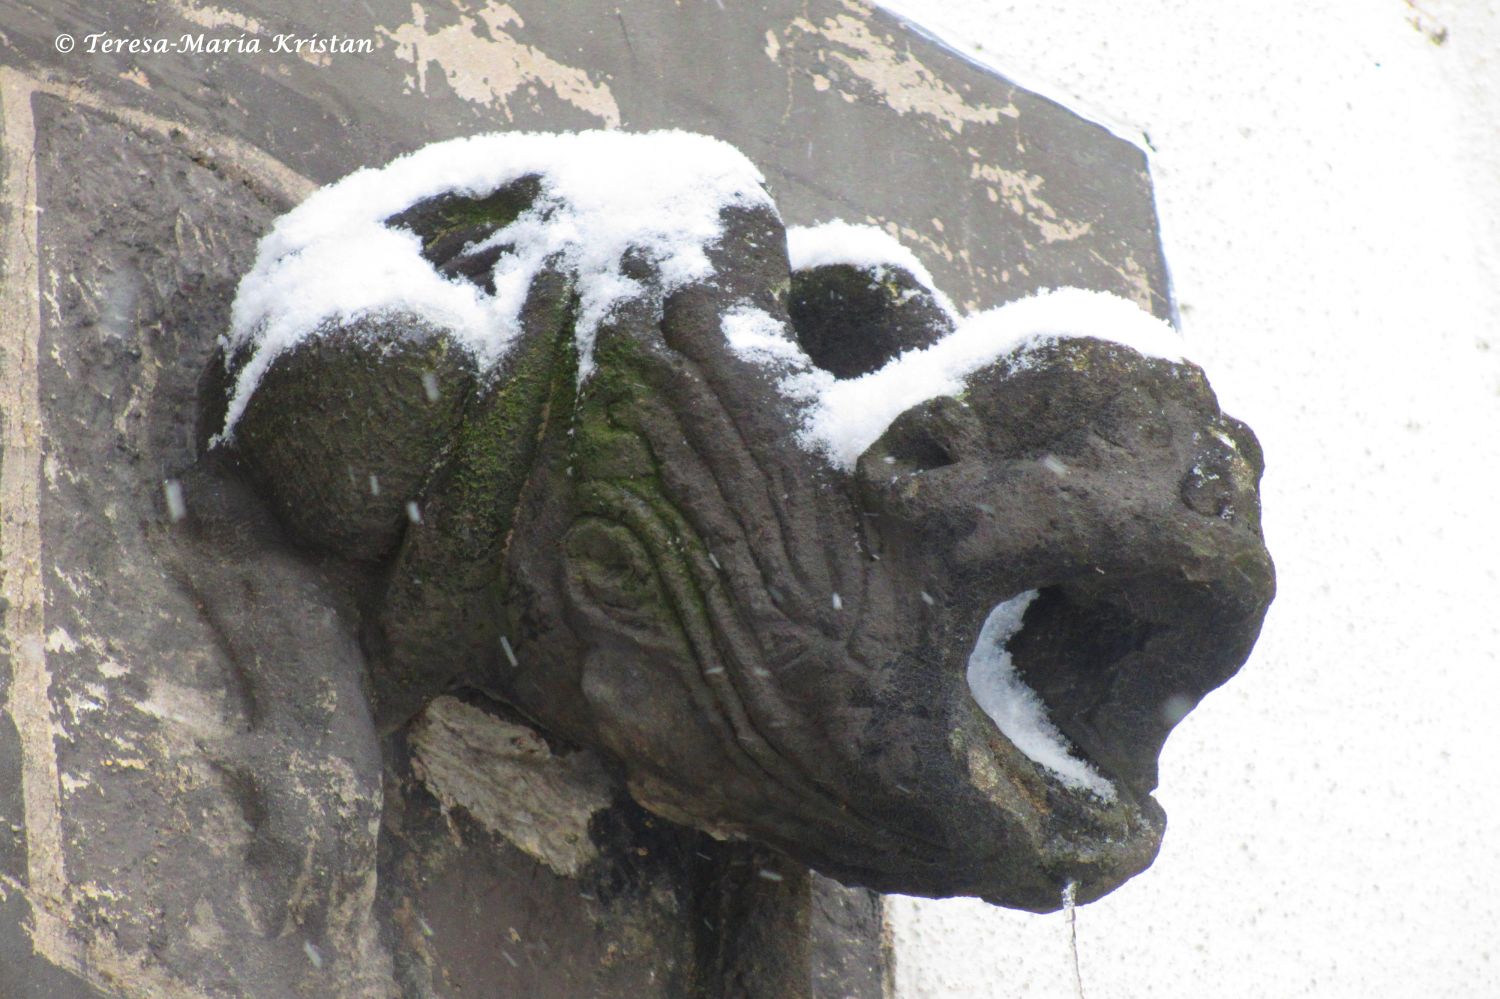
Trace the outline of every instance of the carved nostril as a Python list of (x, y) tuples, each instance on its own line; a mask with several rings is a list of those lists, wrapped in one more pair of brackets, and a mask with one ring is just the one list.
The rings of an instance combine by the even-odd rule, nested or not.
[(982, 432), (973, 415), (963, 403), (951, 397), (939, 397), (916, 406), (897, 417), (879, 441), (867, 452), (867, 456), (880, 458), (881, 464), (874, 468), (877, 472), (886, 466), (893, 466), (901, 472), (922, 472), (950, 466), (958, 462), (964, 454), (972, 452)]

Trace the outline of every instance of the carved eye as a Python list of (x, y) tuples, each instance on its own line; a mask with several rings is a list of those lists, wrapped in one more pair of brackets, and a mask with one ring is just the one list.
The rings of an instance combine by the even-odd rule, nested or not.
[(644, 547), (630, 530), (619, 524), (599, 518), (590, 517), (581, 520), (568, 532), (564, 544), (568, 559), (568, 573), (597, 605), (615, 611), (645, 611), (663, 601), (651, 560)]
[(930, 290), (904, 269), (890, 264), (877, 267), (829, 264), (792, 272), (788, 311), (798, 340), (815, 364), (841, 378), (853, 378), (876, 370), (905, 350), (929, 345), (952, 331), (953, 324)]

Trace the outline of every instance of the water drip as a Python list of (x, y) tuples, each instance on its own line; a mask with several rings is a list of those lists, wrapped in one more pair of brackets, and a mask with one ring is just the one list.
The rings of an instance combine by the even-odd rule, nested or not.
[(1076, 898), (1077, 882), (1069, 880), (1062, 889), (1061, 900), (1069, 931), (1069, 944), (1075, 990), (1077, 999), (1084, 999), (1084, 995), (1079, 954), (1076, 918)]

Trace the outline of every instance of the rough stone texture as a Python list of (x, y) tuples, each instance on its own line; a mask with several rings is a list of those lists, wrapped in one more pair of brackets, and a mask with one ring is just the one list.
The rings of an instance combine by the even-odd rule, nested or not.
[[(1155, 788), (1157, 758), (1168, 733), (1204, 694), (1224, 683), (1247, 657), (1274, 589), (1274, 572), (1260, 537), (1258, 486), (1264, 463), (1253, 433), (1222, 413), (1202, 373), (1195, 366), (1143, 359), (1133, 351), (1095, 340), (1075, 340), (1033, 352), (1021, 371), (1001, 365), (970, 381), (962, 403), (944, 399), (908, 412), (860, 460), (859, 474), (869, 506), (889, 528), (894, 551), (955, 550), (941, 575), (945, 593), (975, 594), (1006, 576), (1030, 581), (1019, 589), (1040, 589), (1009, 648), (1020, 674), (1048, 705), (1050, 717), (1072, 744), (1107, 773), (1144, 795)], [(982, 615), (996, 601), (981, 598), (973, 611)]]
[[(1155, 800), (1156, 760), (1170, 728), (1245, 661), (1275, 587), (1258, 524), (1259, 448), (1246, 427), (1222, 415), (1200, 369), (1081, 338), (1002, 358), (968, 378), (964, 393), (912, 407), (844, 474), (798, 444), (799, 417), (763, 372), (728, 348), (721, 330), (725, 314), (749, 304), (828, 347), (833, 309), (811, 310), (807, 334), (786, 307), (790, 276), (781, 224), (770, 209), (724, 209), (713, 278), (667, 292), (645, 261), (631, 272), (644, 290), (605, 318), (594, 339), (594, 373), (577, 383), (565, 273), (538, 280), (516, 341), (485, 399), (462, 418), (488, 428), (492, 412), (504, 414), (500, 432), (454, 432), (454, 446), (435, 449), (418, 433), (384, 456), (403, 479), (422, 482), (423, 520), (408, 525), (392, 570), (420, 600), (419, 616), (390, 601), (364, 609), (374, 696), (382, 705), (424, 705), (456, 684), (474, 687), (620, 767), (634, 798), (651, 811), (715, 835), (765, 842), (844, 882), (911, 895), (977, 895), (999, 904), (1050, 911), (1070, 881), (1086, 901), (1110, 891), (1154, 859), (1164, 822)], [(1027, 590), (1040, 590), (1013, 645), (1016, 662), (1068, 739), (1120, 789), (1110, 802), (1048, 779), (1001, 736), (971, 698), (964, 670), (982, 623), (994, 605)], [(274, 509), (304, 509), (332, 491), (361, 452), (332, 438), (320, 466), (278, 465), (261, 434), (227, 448), (261, 469)], [(864, 308), (856, 314), (877, 363), (952, 329), (939, 310)], [(297, 357), (292, 378), (266, 379), (255, 395), (260, 409), (294, 421), (323, 377)], [(900, 303), (902, 273), (885, 288), (864, 276), (840, 294)], [(355, 340), (376, 357), (408, 335), (404, 319)], [(495, 440), (536, 442), (493, 469), (484, 456)], [(362, 412), (367, 398), (355, 384), (345, 405)], [(802, 925), (772, 934), (803, 941)], [(758, 979), (758, 963), (729, 973)]]
[(448, 811), (460, 807), (489, 832), (515, 846), (564, 877), (577, 877), (584, 866), (599, 854), (589, 835), (590, 818), (610, 805), (614, 786), (594, 756), (583, 752), (555, 756), (543, 738), (526, 726), (502, 721), (482, 709), (446, 695), (433, 701), (412, 724), (408, 737), (414, 773)]
[(814, 873), (811, 877), (810, 896), (811, 969), (811, 999), (848, 999), (852, 996), (890, 995), (888, 978), (892, 959), (884, 933), (877, 930), (883, 923), (881, 897), (870, 892), (852, 891), (837, 883)]
[[(582, 835), (574, 878), (561, 876), (516, 846), (525, 836), (485, 827), (486, 803), (438, 775), (422, 724), (381, 747), (370, 714), (355, 622), (361, 595), (338, 581), (342, 561), (286, 527), (216, 462), (198, 466), (200, 371), (213, 371), (213, 333), (224, 328), (235, 275), (247, 268), (255, 237), (285, 203), (187, 158), (171, 142), (45, 95), (34, 100), (41, 197), (67, 201), (95, 184), (117, 192), (120, 207), (110, 218), (43, 212), (41, 272), (48, 292), (38, 348), (45, 453), (40, 472), (50, 599), (43, 642), (57, 708), (60, 839), (27, 838), (21, 765), (4, 767), (6, 923), (0, 941), (6, 998), (90, 996), (710, 995), (716, 964), (699, 965), (691, 928), (700, 921), (693, 871), (735, 851), (641, 813), (597, 763), (559, 746), (574, 822), (548, 826), (543, 835)], [(58, 930), (49, 953), (28, 933), (28, 866), (47, 848), (58, 849), (70, 888), (45, 904)], [(463, 706), (469, 727), (514, 733), (538, 772), (551, 773), (552, 749), (511, 718), (487, 716), (480, 697)], [(27, 758), (8, 711), (1, 746), (12, 760)], [(174, 524), (163, 486), (179, 485), (187, 516)], [(336, 507), (346, 496), (328, 490), (318, 500)], [(391, 385), (373, 365), (366, 385)], [(381, 516), (363, 525), (375, 533), (389, 529)]]
[[(1112, 290), (1169, 313), (1144, 158), (1138, 150), (902, 30), (887, 16), (848, 4), (685, 5), (653, 0), (626, 7), (488, 3), (414, 8), (396, 0), (315, 12), (287, 3), (0, 2), (5, 264), (1, 286), (0, 543), (6, 602), (0, 606), (0, 995), (22, 999), (84, 996), (713, 995), (731, 967), (720, 955), (718, 873), (752, 855), (644, 813), (622, 794), (589, 821), (597, 858), (578, 880), (563, 878), (438, 798), (414, 773), (404, 731), (382, 736), (371, 713), (359, 610), (376, 604), (422, 619), (421, 596), (347, 587), (347, 559), (368, 564), (388, 551), (370, 524), (350, 533), (375, 539), (363, 554), (311, 551), (292, 511), (273, 512), (220, 466), (188, 471), (207, 431), (194, 414), (223, 388), (201, 378), (258, 235), (309, 187), (440, 137), (506, 127), (678, 126), (721, 134), (765, 168), (789, 222), (877, 220), (913, 246), (962, 304), (991, 305), (1041, 286), (1072, 283)], [(811, 876), (807, 967), (814, 995), (877, 995), (878, 899)], [(372, 55), (58, 53), (55, 35), (106, 30), (114, 37), (257, 37), (268, 48), (275, 32), (373, 37)], [(188, 517), (174, 524), (163, 486), (181, 487)], [(391, 510), (360, 506), (385, 528)]]
[[(212, 330), (223, 326), (236, 274), (248, 265), (252, 234), (281, 208), (180, 154), (170, 143), (44, 95), (35, 100), (40, 203), (63, 206), (107, 190), (120, 208), (113, 212), (43, 211), (39, 238), (45, 305), (38, 355), (45, 449), (41, 530), (48, 590), (46, 629), (61, 797), (60, 860), (68, 878), (68, 934), (84, 960), (127, 982), (136, 963), (150, 966), (157, 987), (211, 993), (232, 987), (248, 994), (381, 994), (382, 956), (371, 914), (382, 764), (365, 705), (361, 658), (316, 565), (295, 554), (260, 502), (232, 483), (186, 481), (187, 519), (172, 528), (162, 485), (193, 462), (198, 365), (208, 366)], [(318, 968), (306, 948), (327, 956)]]
[(624, 799), (590, 818), (588, 831), (596, 856), (576, 878), (564, 876), (482, 825), (463, 806), (446, 810), (407, 762), (415, 757), (400, 734), (392, 741), (394, 763), (387, 775), (387, 805), (381, 847), (379, 913), (392, 948), (397, 994), (404, 996), (531, 996), (560, 999), (576, 996), (708, 996), (716, 993), (698, 974), (694, 933), (701, 920), (689, 878), (706, 843), (703, 838), (646, 815)]
[[(400, 337), (376, 358), (363, 345), (368, 332), (356, 323), (336, 337), (323, 338), (291, 353), (271, 376), (280, 405), (251, 404), (239, 432), (252, 447), (251, 477), (262, 482), (285, 476), (322, 483), (324, 492), (277, 505), (275, 514), (303, 544), (362, 561), (380, 561), (391, 555), (409, 518), (406, 504), (422, 490), (426, 468), (404, 468), (389, 459), (413, 440), (435, 453), (459, 427), (465, 401), (476, 389), (472, 362), (436, 331), (414, 321), (402, 328)], [(218, 391), (223, 363), (210, 364), (205, 379)], [(357, 456), (355, 464), (345, 460), (338, 476), (321, 475), (334, 460)], [(205, 433), (222, 424), (207, 417), (200, 422)], [(428, 398), (427, 384), (432, 384), (438, 398)], [(357, 392), (360, 406), (347, 405)]]

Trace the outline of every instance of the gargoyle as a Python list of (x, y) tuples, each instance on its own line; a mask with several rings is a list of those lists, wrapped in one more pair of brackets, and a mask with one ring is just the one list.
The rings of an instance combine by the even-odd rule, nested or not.
[(679, 133), (490, 136), (437, 146), (325, 189), (279, 222), (242, 287), (208, 404), (218, 459), (242, 468), (299, 542), (330, 554), (352, 582), (378, 726), (394, 730), (444, 691), (480, 689), (557, 738), (600, 751), (647, 809), (720, 837), (759, 839), (844, 882), (923, 896), (976, 895), (1002, 905), (1047, 912), (1071, 884), (1082, 902), (1108, 892), (1152, 862), (1165, 824), (1153, 792), (1157, 757), (1172, 726), (1247, 658), (1275, 588), (1258, 516), (1259, 447), (1249, 429), (1221, 412), (1200, 368), (1181, 359), (1171, 331), (1130, 304), (1088, 292), (1059, 292), (960, 320), (915, 259), (877, 229), (832, 225), (787, 233), (756, 169), (723, 143)]

